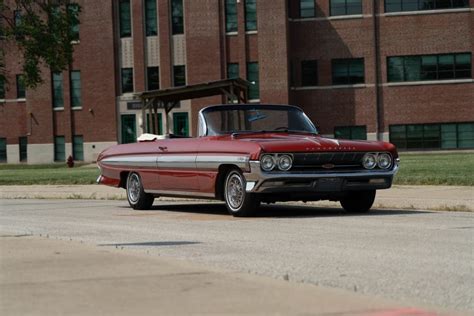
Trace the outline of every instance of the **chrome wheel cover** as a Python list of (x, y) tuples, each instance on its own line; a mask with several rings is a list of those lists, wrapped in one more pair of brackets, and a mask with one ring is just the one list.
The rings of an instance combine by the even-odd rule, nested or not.
[(129, 176), (127, 186), (127, 192), (129, 200), (133, 203), (135, 203), (139, 200), (141, 188), (141, 185), (139, 177), (137, 174), (134, 173)]
[(228, 204), (232, 209), (237, 210), (242, 206), (244, 199), (245, 192), (244, 191), (244, 186), (243, 181), (240, 175), (233, 173), (228, 179), (226, 186), (226, 200)]

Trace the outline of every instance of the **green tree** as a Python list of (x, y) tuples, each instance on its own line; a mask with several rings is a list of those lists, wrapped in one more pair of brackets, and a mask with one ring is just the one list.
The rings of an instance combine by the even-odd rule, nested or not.
[(78, 40), (79, 30), (79, 15), (82, 9), (76, 2), (69, 0), (0, 0), (0, 80), (5, 80), (6, 71), (5, 58), (5, 46), (2, 42), (11, 42), (17, 46), (21, 54), (24, 83), (27, 87), (32, 88), (43, 82), (41, 68), (42, 64), (54, 72), (60, 72), (69, 68), (73, 60), (74, 42)]

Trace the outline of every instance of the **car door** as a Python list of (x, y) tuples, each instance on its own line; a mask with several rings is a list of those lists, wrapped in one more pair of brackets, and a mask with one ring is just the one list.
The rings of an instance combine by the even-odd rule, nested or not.
[(187, 191), (199, 191), (199, 186), (196, 168), (196, 159), (199, 141), (193, 138), (176, 138), (174, 139), (167, 139), (158, 141), (157, 148), (158, 153), (157, 158), (157, 167), (160, 186), (160, 190), (171, 191), (178, 191), (175, 193), (184, 193)]

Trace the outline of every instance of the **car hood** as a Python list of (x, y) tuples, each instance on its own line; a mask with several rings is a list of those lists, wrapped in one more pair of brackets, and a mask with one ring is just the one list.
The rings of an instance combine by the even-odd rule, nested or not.
[(312, 135), (284, 134), (264, 134), (257, 135), (245, 135), (237, 137), (241, 141), (245, 141), (258, 143), (264, 152), (310, 152), (333, 151), (387, 151), (394, 152), (395, 148), (392, 144), (385, 142), (374, 141), (344, 140)]

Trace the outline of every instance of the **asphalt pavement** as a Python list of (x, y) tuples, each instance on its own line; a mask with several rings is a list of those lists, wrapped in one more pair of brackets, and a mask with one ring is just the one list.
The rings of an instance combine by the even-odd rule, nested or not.
[[(436, 212), (411, 210), (375, 210), (365, 215), (348, 215), (339, 208), (321, 208), (289, 205), (265, 206), (256, 218), (235, 218), (228, 216), (223, 203), (158, 201), (151, 211), (132, 211), (124, 201), (72, 200), (0, 200), (0, 214), (1, 232), (3, 236), (26, 235), (85, 244), (101, 251), (114, 251), (122, 254), (141, 255), (151, 259), (167, 258), (211, 269), (268, 277), (286, 283), (337, 289), (376, 299), (400, 302), (400, 306), (425, 306), (468, 313), (474, 311), (474, 233), (474, 214), (470, 212)], [(2, 253), (8, 248), (2, 242)]]

